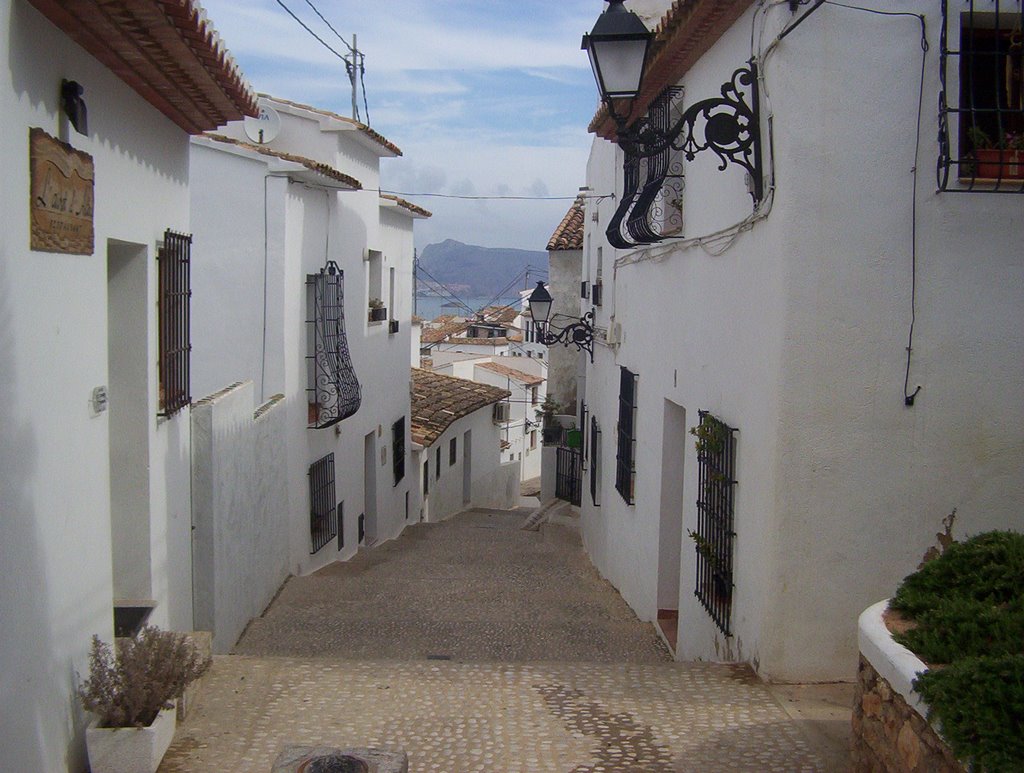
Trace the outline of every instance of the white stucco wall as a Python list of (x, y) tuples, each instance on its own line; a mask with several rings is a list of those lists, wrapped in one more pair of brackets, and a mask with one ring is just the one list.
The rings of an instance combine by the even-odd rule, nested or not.
[[(519, 497), (520, 465), (518, 461), (509, 463), (502, 462), (500, 456), (500, 429), (492, 420), (492, 406), (487, 406), (453, 422), (435, 442), (416, 454), (415, 476), (421, 493), (424, 489), (423, 462), (429, 460), (428, 468), (429, 480), (428, 493), (422, 503), (422, 521), (439, 522), (470, 507), (509, 509), (517, 507)], [(469, 432), (469, 491), (465, 487), (467, 450), (465, 444)], [(456, 442), (456, 464), (450, 464), (450, 443), (453, 438)], [(437, 450), (441, 453), (441, 474), (437, 474)]]
[(254, 417), (252, 382), (245, 382), (196, 403), (192, 412), (193, 462), (193, 570), (196, 605), (196, 629), (212, 632), (213, 652), (229, 653), (249, 621), (263, 611), (288, 575), (287, 478), (280, 462), (284, 447), (285, 411), (278, 400), (265, 404)]
[[(582, 273), (582, 250), (549, 250), (549, 291), (553, 297), (552, 313), (564, 314), (568, 317), (579, 317), (590, 308), (589, 300), (580, 299), (580, 285)], [(549, 364), (548, 391), (560, 405), (571, 411), (576, 411), (577, 395), (576, 381), (579, 359), (587, 355), (578, 351), (574, 346), (555, 345), (548, 348), (547, 360)]]
[[(472, 371), (471, 380), (508, 390), (511, 394), (508, 400), (510, 421), (501, 425), (501, 437), (510, 446), (502, 451), (502, 461), (521, 461), (521, 474), (524, 481), (541, 476), (541, 427), (537, 413), (544, 401), (546, 393), (546, 381), (532, 386), (518, 379), (477, 366)], [(532, 396), (536, 387), (536, 401)], [(531, 440), (531, 432), (535, 434)]]
[[(767, 678), (811, 680), (854, 677), (856, 661), (855, 621), (860, 610), (887, 594), (919, 561), (945, 514), (957, 507), (959, 536), (988, 529), (1024, 527), (1019, 505), (1024, 493), (1023, 345), (1018, 333), (1024, 320), (1021, 196), (934, 192), (939, 18), (933, 3), (906, 1), (898, 8), (925, 13), (929, 35), (917, 197), (917, 316), (909, 386), (923, 386), (913, 408), (902, 404), (911, 305), (914, 139), (922, 51), (916, 19), (871, 16), (825, 5), (784, 41), (763, 68), (773, 111), (776, 193), (771, 213), (718, 256), (694, 247), (658, 248), (658, 259), (609, 270), (616, 252), (603, 243), (605, 301), (596, 322), (607, 327), (612, 313), (623, 328), (620, 347), (598, 346), (586, 383), (587, 404), (602, 425), (601, 508), (592, 506), (585, 481), (582, 534), (596, 565), (645, 620), (659, 607), (658, 555), (680, 554), (680, 658), (750, 660)], [(693, 596), (694, 550), (685, 533), (696, 526), (696, 455), (686, 429), (695, 425), (701, 408), (738, 428), (732, 638), (722, 636)], [(717, 159), (699, 158), (688, 166), (683, 210), (687, 237), (708, 233), (751, 212), (740, 170), (716, 171)], [(627, 507), (613, 488), (619, 364), (639, 373), (635, 506)], [(751, 18), (748, 12), (683, 78), (688, 103), (712, 95), (749, 56)], [(609, 143), (596, 140), (587, 181), (596, 193), (611, 192), (622, 163)], [(675, 511), (681, 516), (682, 550), (664, 550), (661, 516)], [(586, 223), (595, 250), (616, 204), (606, 200), (599, 205), (600, 224)], [(683, 443), (681, 494), (662, 480)], [(783, 4), (770, 13), (767, 40), (790, 16)]]
[[(375, 190), (339, 191), (288, 178), (287, 164), (201, 139), (194, 142), (192, 160), (197, 182), (192, 197), (199, 257), (192, 270), (205, 291), (196, 300), (195, 324), (208, 333), (196, 363), (196, 378), (212, 391), (235, 381), (253, 380), (255, 400), (280, 392), (284, 395), (284, 459), (288, 480), (288, 570), (298, 575), (313, 571), (331, 561), (350, 558), (358, 548), (359, 514), (366, 514), (367, 543), (395, 538), (406, 525), (406, 494), (415, 501), (415, 482), (409, 475), (395, 485), (392, 464), (391, 424), (405, 415), (408, 449), (409, 353), (411, 347), (412, 215), (379, 197)], [(344, 273), (346, 331), (352, 363), (361, 386), (362, 403), (355, 415), (328, 429), (307, 428), (306, 275), (320, 271), (328, 260), (334, 260)], [(310, 111), (282, 109), (283, 127), (273, 148), (330, 163), (374, 189), (378, 154), (369, 152), (353, 131), (326, 131)], [(344, 546), (333, 541), (311, 556), (308, 466), (329, 453), (335, 454), (336, 500), (344, 503)], [(367, 322), (368, 299), (382, 296), (400, 329), (391, 335), (387, 323)], [(372, 288), (368, 250), (379, 251), (378, 286)], [(232, 319), (232, 335), (223, 339), (214, 334)], [(236, 240), (238, 222), (245, 223), (248, 235)], [(230, 124), (222, 132), (238, 136), (239, 126)], [(410, 501), (410, 520), (415, 516), (416, 502)], [(390, 297), (392, 269), (394, 273), (394, 298)]]
[[(78, 674), (85, 674), (91, 635), (111, 640), (114, 590), (111, 505), (111, 453), (111, 413), (130, 405), (142, 406), (144, 426), (133, 438), (149, 465), (132, 471), (142, 476), (149, 497), (136, 503), (135, 516), (149, 538), (137, 546), (156, 608), (152, 622), (177, 628), (190, 628), (188, 429), (187, 411), (167, 421), (157, 421), (156, 247), (166, 228), (188, 232), (188, 137), (21, 0), (0, 0), (0, 57), (4, 62), (0, 85), (5, 130), (0, 138), (0, 165), (5, 172), (0, 240), (0, 380), (5, 397), (0, 412), (0, 560), (5, 579), (0, 590), (0, 741), (6, 767), (12, 770), (68, 771), (84, 767), (83, 716), (73, 695)], [(89, 137), (73, 132), (66, 139), (93, 157), (95, 170), (95, 249), (92, 255), (64, 255), (29, 251), (29, 128), (38, 126), (53, 136), (63, 135), (57, 102), (63, 77), (82, 83), (89, 112)], [(129, 353), (132, 363), (143, 362), (144, 379), (132, 382), (133, 394), (110, 392), (110, 411), (94, 415), (89, 402), (92, 388), (114, 382), (118, 374), (109, 372), (108, 308), (123, 325), (125, 309), (142, 316), (134, 322), (147, 332)], [(140, 303), (108, 302), (108, 247), (116, 243), (134, 253), (142, 282), (127, 285), (144, 293)]]

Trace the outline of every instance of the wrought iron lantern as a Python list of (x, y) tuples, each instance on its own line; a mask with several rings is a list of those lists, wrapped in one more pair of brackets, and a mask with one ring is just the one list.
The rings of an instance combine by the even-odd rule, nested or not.
[(591, 33), (583, 35), (582, 49), (587, 51), (602, 100), (620, 130), (624, 129), (629, 110), (622, 115), (615, 111), (614, 100), (630, 100), (630, 106), (640, 91), (653, 35), (638, 16), (624, 7), (623, 0), (609, 0), (609, 7), (600, 15)]
[[(612, 247), (627, 248), (673, 238), (672, 223), (659, 223), (657, 215), (666, 201), (680, 198), (682, 171), (671, 155), (680, 152), (688, 162), (706, 150), (717, 156), (720, 172), (733, 165), (741, 168), (749, 175), (748, 186), (755, 208), (764, 197), (757, 64), (751, 59), (720, 87), (720, 94), (698, 101), (683, 109), (681, 88), (670, 86), (648, 103), (647, 114), (629, 123), (644, 80), (644, 71), (653, 37), (637, 14), (625, 9), (622, 0), (608, 0), (610, 5), (600, 16), (591, 33), (583, 37), (583, 48), (588, 52), (602, 101), (616, 126), (617, 141), (624, 153), (624, 185), (618, 208), (605, 231)], [(616, 110), (616, 103), (629, 99), (628, 109)]]
[[(556, 313), (549, 324), (553, 299), (542, 281), (538, 281), (537, 286), (528, 298), (529, 312), (536, 328), (538, 341), (547, 346), (558, 344), (565, 346), (574, 345), (578, 351), (587, 351), (593, 363), (593, 311), (588, 312), (580, 319)], [(554, 326), (554, 319), (572, 320), (562, 328)]]

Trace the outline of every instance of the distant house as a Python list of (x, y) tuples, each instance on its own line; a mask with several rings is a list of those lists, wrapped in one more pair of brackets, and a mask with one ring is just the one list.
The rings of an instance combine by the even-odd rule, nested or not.
[(79, 675), (87, 675), (90, 640), (94, 633), (109, 642), (133, 617), (178, 630), (193, 629), (190, 405), (191, 401), (188, 266), (193, 258), (189, 200), (189, 136), (256, 112), (256, 99), (198, 5), (190, 0), (130, 0), (112, 5), (96, 0), (62, 3), (39, 0), (0, 0), (4, 77), (0, 86), (5, 126), (0, 150), (4, 227), (0, 231), (0, 377), (4, 398), (0, 414), (0, 547), (3, 570), (0, 594), (0, 742), (4, 770), (78, 773), (85, 768), (84, 716), (75, 695)]
[(412, 461), (415, 478), (419, 480), (420, 504), (419, 520), (434, 522), (443, 520), (469, 507), (513, 508), (518, 505), (520, 477), (518, 461), (502, 462), (500, 452), (502, 442), (500, 418), (495, 409), (509, 397), (509, 390), (413, 368), (411, 422)]
[[(1007, 51), (1022, 22), (1019, 2), (973, 1), (909, 0), (892, 16), (826, 3), (668, 2), (638, 4), (659, 12), (648, 77), (630, 121), (641, 142), (616, 145), (616, 125), (603, 111), (596, 116), (586, 184), (599, 197), (586, 200), (582, 274), (600, 338), (579, 394), (589, 410), (581, 524), (585, 546), (598, 569), (644, 620), (659, 620), (679, 659), (746, 661), (769, 679), (807, 681), (853, 678), (857, 665), (856, 620), (862, 609), (890, 594), (933, 542), (942, 518), (956, 508), (958, 536), (995, 528), (1024, 528), (1024, 347), (1023, 174), (1005, 153), (1003, 165), (976, 130), (995, 144), (1024, 129), (1024, 102)], [(674, 125), (683, 130), (674, 142), (653, 139)]]
[[(417, 507), (416, 482), (404, 473), (409, 460), (409, 366), (414, 222), (431, 214), (399, 197), (378, 194), (380, 161), (402, 155), (396, 146), (371, 128), (331, 112), (262, 94), (259, 100), (262, 121), (232, 123), (192, 140), (192, 217), (197, 243), (193, 272), (193, 327), (197, 332), (193, 371), (197, 394), (205, 397), (195, 420), (211, 425), (197, 435), (216, 438), (194, 456), (195, 473), (201, 480), (216, 479), (197, 498), (196, 528), (222, 541), (197, 569), (197, 582), (203, 589), (202, 626), (214, 631), (215, 650), (228, 652), (250, 618), (260, 613), (288, 573), (306, 573), (354, 555), (359, 546), (397, 537)], [(226, 525), (241, 519), (252, 524), (244, 540)], [(264, 453), (251, 454), (250, 444), (266, 437), (270, 444)], [(259, 428), (276, 415), (273, 434)]]
[(546, 378), (539, 374), (532, 374), (498, 361), (493, 360), (488, 362), (473, 362), (472, 367), (472, 380), (506, 389), (510, 392), (506, 403), (508, 407), (507, 418), (502, 424), (503, 440), (509, 444), (503, 453), (507, 459), (521, 462), (521, 477), (524, 481), (539, 477), (541, 473), (541, 424), (538, 414), (546, 395)]

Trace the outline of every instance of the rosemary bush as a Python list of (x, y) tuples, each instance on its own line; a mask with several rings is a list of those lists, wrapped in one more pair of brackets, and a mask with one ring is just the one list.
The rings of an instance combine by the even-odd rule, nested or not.
[(101, 727), (142, 727), (151, 724), (161, 709), (171, 707), (172, 701), (181, 696), (188, 684), (201, 676), (210, 665), (210, 658), (204, 658), (190, 639), (185, 635), (161, 630), (154, 626), (146, 626), (133, 638), (117, 640), (116, 651), (94, 634), (90, 654), (90, 674), (78, 691), (83, 707), (99, 716)]
[(971, 771), (1024, 771), (1024, 534), (997, 531), (978, 535), (962, 543), (952, 543), (942, 554), (905, 579), (889, 604), (914, 621), (918, 627), (893, 637), (930, 664), (940, 664), (920, 674), (913, 687), (928, 702), (928, 718), (938, 720), (943, 735), (958, 758), (969, 763)]

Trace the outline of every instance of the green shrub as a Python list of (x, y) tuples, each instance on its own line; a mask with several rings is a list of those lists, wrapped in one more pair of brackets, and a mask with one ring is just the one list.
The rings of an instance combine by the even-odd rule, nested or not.
[(937, 721), (954, 754), (974, 770), (995, 773), (1024, 771), (1024, 573), (1024, 534), (997, 531), (981, 534), (962, 543), (953, 543), (939, 556), (905, 579), (889, 604), (917, 624), (917, 628), (893, 637), (930, 664), (949, 664), (928, 669), (914, 681), (914, 687), (928, 704), (928, 719)]
[(1005, 604), (993, 604), (989, 602), (955, 597), (941, 600), (932, 608), (921, 612), (914, 617), (919, 626), (903, 634), (893, 635), (896, 640), (913, 651), (925, 662), (940, 664), (951, 663), (961, 658), (985, 655), (1000, 656), (1020, 653), (1024, 639), (1024, 596)]
[(906, 578), (889, 605), (911, 616), (934, 607), (938, 599), (963, 598), (1000, 604), (1005, 603), (1020, 595), (1024, 582), (1024, 535), (1005, 531), (994, 531), (978, 535), (964, 542), (952, 544), (938, 559), (928, 562), (923, 568)]
[(957, 661), (944, 669), (927, 671), (914, 681), (914, 688), (929, 705), (929, 719), (936, 717), (941, 724), (942, 734), (958, 758), (970, 761), (973, 770), (1006, 773), (1024, 771), (1024, 655), (1017, 654), (998, 657), (972, 657)]

